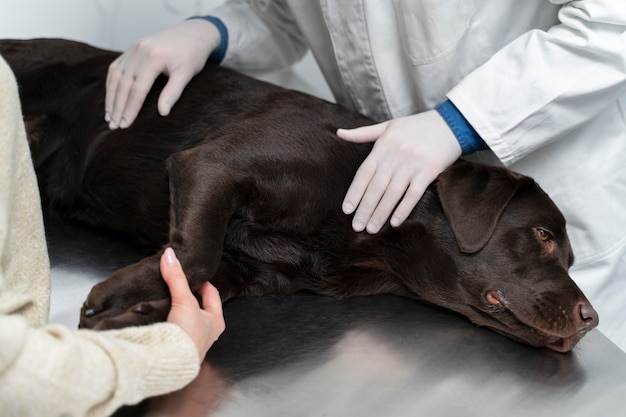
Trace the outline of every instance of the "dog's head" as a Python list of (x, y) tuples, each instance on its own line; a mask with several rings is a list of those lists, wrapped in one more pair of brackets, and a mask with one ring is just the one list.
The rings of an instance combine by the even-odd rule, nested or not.
[(574, 259), (567, 233), (565, 218), (550, 198), (532, 179), (507, 170), (478, 164), (461, 162), (442, 173), (438, 179), (437, 188), (443, 209), (457, 242), (460, 253), (458, 267), (461, 271), (459, 308), (454, 308), (468, 317), (476, 324), (488, 327), (513, 339), (535, 346), (543, 346), (566, 353), (590, 330), (598, 325), (598, 315), (581, 291), (568, 275), (568, 270)]

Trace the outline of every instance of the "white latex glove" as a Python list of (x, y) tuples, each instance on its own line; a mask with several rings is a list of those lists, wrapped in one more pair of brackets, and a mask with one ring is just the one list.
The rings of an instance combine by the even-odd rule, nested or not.
[(337, 135), (342, 139), (354, 142), (369, 142), (376, 141), (371, 152), (359, 168), (346, 194), (342, 208), (347, 215), (355, 212), (352, 224), (354, 230), (358, 232), (365, 230), (370, 233), (377, 233), (382, 227), (393, 212), (389, 223), (396, 228), (407, 218), (422, 196), (429, 184), (444, 170), (459, 158), (462, 152), (456, 137), (437, 111), (433, 110), (369, 126), (347, 130), (338, 128)]
[(158, 112), (165, 117), (179, 98), (186, 85), (204, 66), (211, 52), (220, 44), (220, 33), (215, 25), (203, 19), (191, 19), (177, 24), (138, 41), (112, 63), (109, 68), (106, 84), (105, 117), (110, 129), (125, 128), (132, 124), (143, 104), (146, 97), (156, 78), (162, 73), (170, 77), (159, 97)]

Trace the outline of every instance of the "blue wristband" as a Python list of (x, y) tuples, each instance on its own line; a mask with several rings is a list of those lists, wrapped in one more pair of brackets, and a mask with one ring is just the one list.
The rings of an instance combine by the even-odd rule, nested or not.
[(224, 58), (225, 57), (228, 45), (228, 31), (225, 25), (222, 20), (214, 16), (194, 16), (187, 19), (187, 20), (194, 19), (203, 19), (212, 23), (216, 26), (219, 32), (220, 36), (220, 42), (216, 49), (212, 52), (208, 58), (208, 61), (218, 64), (221, 63)]
[(445, 100), (435, 108), (448, 125), (455, 135), (461, 147), (463, 155), (468, 155), (476, 151), (488, 149), (488, 146), (476, 131), (469, 123), (453, 103), (449, 100)]

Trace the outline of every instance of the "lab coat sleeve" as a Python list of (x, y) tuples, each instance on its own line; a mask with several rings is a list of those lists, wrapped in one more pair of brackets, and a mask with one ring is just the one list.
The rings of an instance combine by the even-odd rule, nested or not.
[(575, 1), (555, 0), (551, 3), (562, 4), (558, 15), (560, 23), (546, 31), (534, 30), (521, 36), (496, 53), (491, 59), (471, 73), (448, 93), (448, 97), (477, 131), (496, 155), (505, 165), (509, 165), (550, 142), (562, 138), (570, 131), (590, 120), (626, 92), (626, 10), (623, 0), (585, 0)]
[(258, 0), (230, 0), (212, 11), (211, 15), (220, 18), (228, 30), (229, 41), (226, 53), (221, 65), (248, 73), (257, 73), (283, 69), (295, 63), (303, 57), (308, 48), (304, 38), (285, 1), (279, 0), (270, 1)]

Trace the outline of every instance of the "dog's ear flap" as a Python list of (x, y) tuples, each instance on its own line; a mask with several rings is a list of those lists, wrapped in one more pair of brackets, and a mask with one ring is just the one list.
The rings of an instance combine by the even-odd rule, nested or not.
[(485, 246), (491, 237), (503, 212), (519, 186), (522, 177), (500, 168), (474, 163), (459, 161), (437, 177), (437, 189), (444, 213), (451, 227), (461, 252), (468, 253), (476, 253)]

